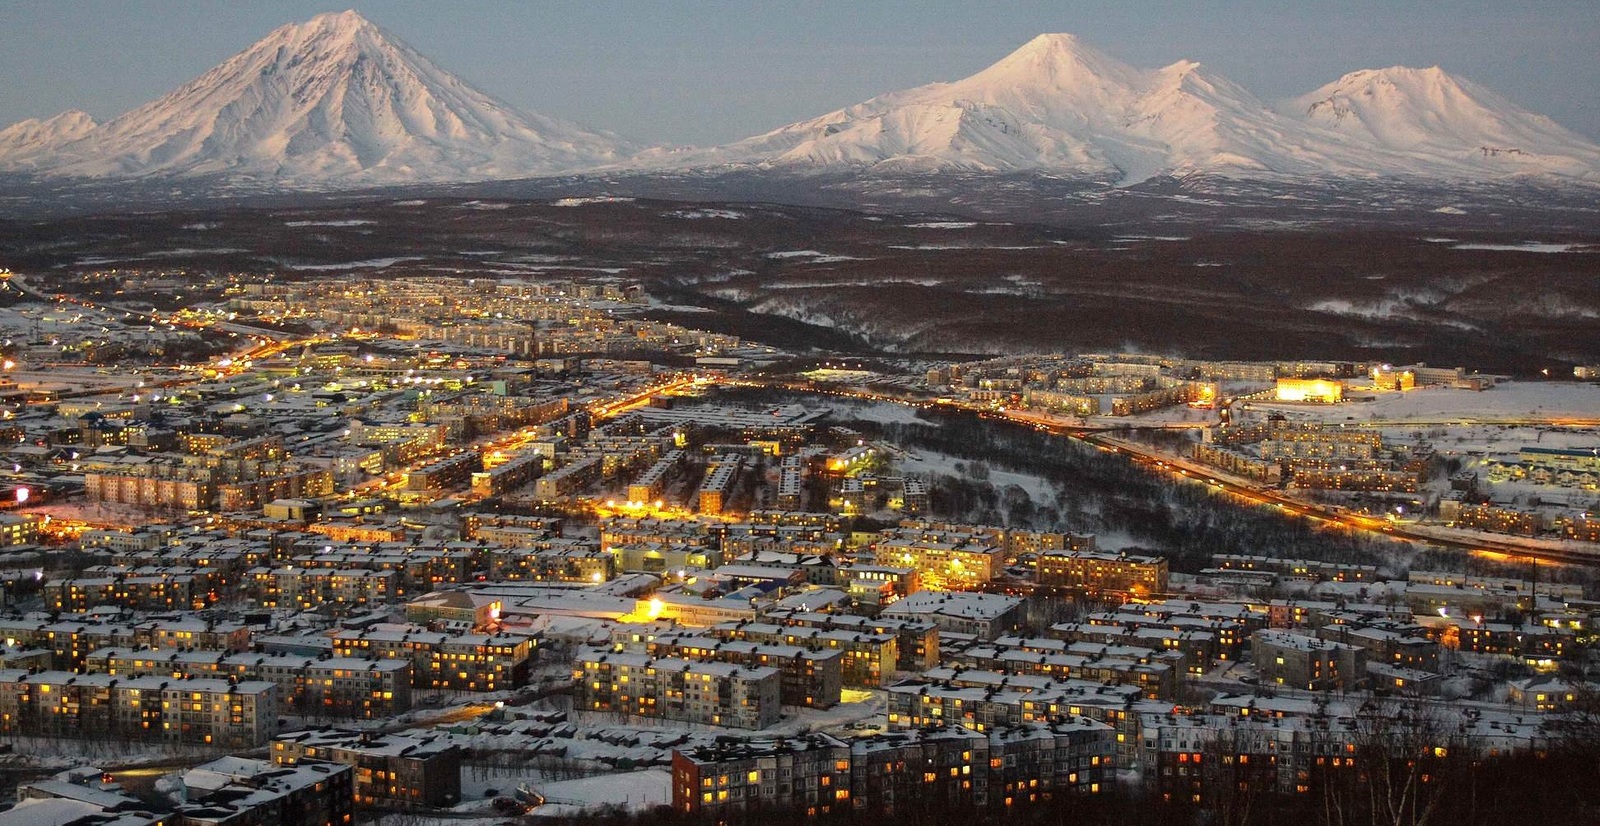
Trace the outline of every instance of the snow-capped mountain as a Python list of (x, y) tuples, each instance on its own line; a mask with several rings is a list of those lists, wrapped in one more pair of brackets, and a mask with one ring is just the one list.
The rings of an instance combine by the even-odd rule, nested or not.
[[(100, 125), (51, 144), (49, 157), (21, 152), (21, 142), (0, 141), (0, 170), (33, 169), (56, 175), (95, 177), (225, 174), (294, 186), (475, 180), (566, 172), (616, 161), (637, 150), (618, 137), (516, 109), (474, 89), (350, 10), (279, 28), (254, 45), (168, 95)], [(4, 132), (31, 133), (24, 122)]]
[(46, 119), (27, 119), (0, 131), (0, 165), (15, 169), (28, 168), (30, 164), (43, 162), (56, 150), (84, 137), (97, 127), (92, 117), (80, 110), (69, 110)]
[(1127, 134), (1118, 121), (1137, 98), (1143, 79), (1139, 72), (1063, 34), (1042, 35), (978, 74), (956, 82), (932, 84), (890, 94), (717, 148), (645, 154), (640, 161), (692, 166), (717, 164), (796, 166), (852, 165), (904, 170), (947, 168), (986, 171), (1048, 168), (1097, 174), (1116, 167), (1118, 160), (1159, 156), (1162, 147)]
[[(718, 148), (646, 152), (635, 162), (642, 167), (742, 167), (814, 170), (850, 167), (889, 171), (947, 169), (985, 171), (1034, 170), (1102, 175), (1130, 184), (1156, 175), (1204, 172), (1244, 176), (1378, 177), (1383, 176), (1469, 177), (1524, 172), (1600, 178), (1600, 149), (1549, 121), (1521, 110), (1497, 95), (1434, 70), (1416, 73), (1434, 78), (1431, 84), (1405, 84), (1400, 93), (1370, 105), (1367, 86), (1352, 79), (1380, 73), (1356, 73), (1278, 111), (1235, 83), (1191, 61), (1182, 61), (1154, 71), (1134, 69), (1066, 34), (1044, 34), (969, 78), (896, 92)], [(1361, 130), (1368, 112), (1379, 126)]]
[(1480, 181), (1527, 175), (1600, 182), (1600, 147), (1482, 87), (1435, 69), (1362, 70), (1275, 108), (1223, 76), (1189, 60), (1151, 71), (1131, 67), (1066, 34), (1042, 34), (987, 68), (964, 79), (899, 91), (717, 148), (638, 150), (615, 136), (518, 110), (471, 88), (354, 12), (341, 12), (284, 27), (167, 96), (99, 125), (81, 111), (19, 123), (0, 131), (0, 172), (103, 179), (214, 175), (290, 189), (521, 178), (598, 171), (643, 174), (684, 171), (829, 172), (1034, 172), (1130, 184), (1156, 176), (1200, 173), (1264, 179), (1401, 178)]
[(1436, 66), (1425, 69), (1398, 67), (1353, 72), (1291, 102), (1290, 108), (1302, 121), (1347, 137), (1360, 146), (1376, 145), (1415, 160), (1484, 171), (1537, 171), (1582, 177), (1595, 175), (1600, 166), (1600, 147), (1542, 116), (1524, 110), (1503, 97), (1475, 83), (1451, 76)]

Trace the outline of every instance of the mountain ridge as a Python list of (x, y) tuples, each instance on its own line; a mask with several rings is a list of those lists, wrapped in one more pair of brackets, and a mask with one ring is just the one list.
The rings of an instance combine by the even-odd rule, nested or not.
[(0, 172), (91, 181), (211, 177), (293, 189), (461, 182), (589, 174), (669, 174), (743, 169), (783, 174), (847, 170), (887, 174), (1044, 172), (1128, 185), (1159, 176), (1206, 174), (1243, 178), (1407, 178), (1471, 181), (1537, 177), (1600, 184), (1600, 146), (1474, 83), (1434, 68), (1361, 69), (1275, 106), (1207, 66), (1186, 59), (1149, 71), (1128, 65), (1067, 33), (1042, 33), (972, 76), (895, 91), (721, 146), (643, 149), (612, 134), (517, 109), (473, 88), (352, 10), (285, 25), (167, 95), (100, 124), (78, 111), (0, 129)]
[[(1452, 77), (1440, 70), (1360, 70), (1289, 103), (1288, 111), (1269, 105), (1238, 84), (1200, 64), (1185, 59), (1155, 70), (1137, 70), (1065, 34), (1044, 34), (969, 77), (900, 90), (719, 147), (647, 153), (637, 160), (646, 167), (686, 169), (720, 166), (804, 171), (850, 164), (865, 168), (980, 171), (1060, 170), (1111, 176), (1123, 185), (1159, 176), (1201, 172), (1237, 176), (1425, 177), (1470, 179), (1535, 173), (1600, 182), (1600, 147), (1476, 84)], [(1360, 78), (1382, 78), (1404, 71), (1432, 78), (1433, 93), (1412, 88), (1361, 108), (1363, 119), (1393, 127), (1377, 131), (1355, 129), (1327, 113), (1353, 110), (1340, 94)], [(1469, 147), (1477, 137), (1487, 141), (1476, 155)], [(1318, 110), (1316, 95), (1333, 101)], [(1429, 141), (1429, 125), (1441, 134)]]
[[(227, 174), (305, 184), (332, 181), (361, 184), (488, 178), (556, 173), (618, 161), (637, 149), (619, 138), (540, 115), (524, 113), (474, 89), (353, 11), (319, 15), (304, 23), (290, 23), (170, 93), (100, 125), (62, 147), (39, 170), (58, 176), (95, 178)], [(0, 168), (17, 165), (10, 147), (0, 148)]]

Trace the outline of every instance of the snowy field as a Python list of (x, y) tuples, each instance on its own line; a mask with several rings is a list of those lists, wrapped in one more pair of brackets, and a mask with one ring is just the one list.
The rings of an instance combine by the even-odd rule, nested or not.
[[(1330, 421), (1352, 420), (1359, 423), (1389, 421), (1448, 422), (1501, 421), (1512, 422), (1521, 419), (1579, 418), (1590, 419), (1600, 418), (1600, 384), (1568, 382), (1508, 382), (1484, 391), (1442, 388), (1428, 388), (1404, 392), (1376, 392), (1374, 401), (1322, 406), (1300, 405), (1280, 405), (1269, 402), (1251, 403), (1254, 409), (1281, 411), (1296, 418)], [(1368, 391), (1354, 390), (1355, 395), (1368, 395)]]
[(533, 811), (536, 816), (568, 816), (604, 806), (618, 806), (628, 811), (643, 811), (658, 806), (671, 804), (671, 770), (664, 768), (653, 768), (641, 771), (552, 782), (537, 786), (535, 790), (545, 797), (547, 803)]
[[(963, 476), (954, 466), (959, 463), (971, 463), (966, 460), (946, 454), (924, 450), (917, 450), (896, 461), (898, 469), (911, 476)], [(1034, 502), (1053, 502), (1055, 497), (1050, 481), (1039, 476), (1005, 470), (990, 465), (987, 480), (998, 490), (1015, 484), (1026, 492)]]
[(365, 269), (380, 269), (404, 262), (422, 260), (420, 257), (410, 256), (361, 260), (334, 264), (287, 264), (288, 269), (303, 271), (327, 271)]

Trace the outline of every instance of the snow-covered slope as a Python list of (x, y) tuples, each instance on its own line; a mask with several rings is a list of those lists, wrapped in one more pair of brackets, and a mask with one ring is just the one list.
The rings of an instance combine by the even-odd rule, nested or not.
[(648, 173), (685, 170), (1042, 172), (1129, 184), (1162, 174), (1204, 173), (1262, 178), (1409, 178), (1476, 181), (1528, 174), (1600, 182), (1600, 147), (1478, 86), (1435, 69), (1362, 70), (1276, 108), (1208, 68), (1185, 60), (1154, 71), (1133, 68), (1065, 34), (1043, 34), (970, 78), (900, 91), (720, 147), (643, 151), (611, 135), (515, 109), (471, 88), (351, 11), (287, 25), (182, 88), (99, 126), (79, 111), (0, 130), (0, 171), (102, 179), (211, 174), (294, 188), (515, 178), (598, 170)]
[(724, 146), (711, 149), (647, 153), (639, 161), (675, 166), (715, 165), (868, 166), (884, 169), (952, 168), (984, 171), (1048, 168), (1099, 174), (1119, 168), (1118, 160), (1138, 162), (1161, 155), (1161, 146), (1129, 139), (1116, 121), (1138, 97), (1143, 77), (1136, 71), (1064, 34), (1043, 34), (980, 73), (954, 83), (936, 83), (890, 94)]
[(1348, 138), (1357, 146), (1380, 146), (1422, 165), (1486, 172), (1543, 172), (1592, 178), (1600, 168), (1600, 148), (1547, 118), (1527, 111), (1494, 92), (1472, 82), (1451, 76), (1436, 66), (1425, 69), (1398, 67), (1353, 72), (1291, 102), (1290, 109), (1305, 122)]
[(1528, 113), (1486, 90), (1432, 70), (1414, 73), (1432, 79), (1429, 84), (1406, 84), (1393, 100), (1369, 106), (1372, 91), (1351, 79), (1410, 70), (1355, 74), (1279, 111), (1230, 80), (1188, 60), (1148, 72), (1130, 67), (1066, 34), (1044, 34), (974, 76), (893, 93), (718, 148), (644, 152), (634, 163), (644, 168), (749, 167), (823, 170), (847, 166), (877, 170), (948, 169), (987, 171), (1039, 170), (1109, 176), (1126, 184), (1161, 174), (1204, 172), (1243, 176), (1348, 177), (1409, 176), (1470, 178), (1511, 173), (1543, 173), (1584, 178), (1600, 178), (1600, 148), (1542, 118)]
[[(292, 185), (306, 185), (473, 180), (564, 172), (614, 162), (636, 150), (617, 137), (551, 118), (521, 112), (470, 87), (350, 10), (280, 27), (259, 42), (172, 93), (118, 117), (60, 147), (47, 160), (32, 154), (34, 167), (56, 175), (103, 177), (222, 173)], [(0, 143), (0, 168), (17, 169), (10, 143)]]
[(69, 110), (47, 119), (26, 119), (0, 131), (0, 167), (17, 170), (29, 169), (38, 164), (47, 162), (52, 153), (88, 135), (97, 125), (89, 114), (76, 110)]

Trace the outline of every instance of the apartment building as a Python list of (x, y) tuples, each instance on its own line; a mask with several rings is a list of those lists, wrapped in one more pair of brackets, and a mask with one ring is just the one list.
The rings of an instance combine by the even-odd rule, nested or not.
[(495, 634), (430, 632), (419, 627), (397, 629), (379, 628), (362, 630), (340, 629), (331, 634), (334, 655), (342, 657), (375, 658), (409, 660), (412, 664), (413, 687), (462, 691), (495, 691), (519, 687), (527, 683), (534, 654), (535, 639), (529, 636), (504, 632)]
[(523, 487), (543, 473), (545, 465), (545, 457), (535, 452), (524, 452), (504, 462), (471, 474), (471, 491), (475, 496), (484, 497), (498, 496)]
[(744, 621), (713, 624), (708, 633), (721, 639), (800, 647), (809, 650), (838, 650), (841, 654), (841, 677), (843, 686), (861, 688), (880, 688), (892, 682), (898, 661), (898, 638), (894, 633), (865, 630), (853, 630)]
[(552, 547), (535, 549), (515, 548), (490, 548), (484, 553), (492, 581), (522, 581), (588, 583), (604, 582), (615, 578), (618, 572), (616, 555), (602, 551), (590, 541), (557, 539), (546, 543)]
[(991, 640), (1017, 627), (1023, 619), (1023, 598), (997, 594), (924, 590), (915, 592), (887, 606), (881, 614), (887, 618), (908, 618), (929, 621), (945, 633), (970, 635), (986, 640)]
[(1364, 686), (1366, 679), (1366, 650), (1355, 646), (1276, 630), (1261, 630), (1252, 635), (1252, 651), (1258, 674), (1263, 682), (1317, 691), (1328, 690), (1349, 690)]
[(1184, 654), (1177, 652), (1165, 652), (1137, 646), (1118, 646), (1099, 643), (1069, 643), (1057, 640), (1030, 639), (1006, 644), (979, 645), (947, 654), (944, 661), (947, 665), (1058, 679), (1078, 679), (1117, 685), (1137, 685), (1149, 699), (1172, 699), (1177, 691), (1179, 675), (1183, 673)]
[(262, 681), (239, 682), (226, 679), (178, 679), (163, 677), (131, 677), (51, 671), (35, 673), (14, 669), (0, 670), (0, 733), (64, 738), (154, 740), (178, 743), (247, 748), (262, 744), (276, 729), (280, 704), (277, 685)]
[(367, 606), (389, 604), (397, 594), (398, 572), (390, 570), (315, 568), (289, 566), (277, 568), (255, 568), (246, 573), (246, 586), (263, 608), (292, 608), (300, 610), (315, 610), (332, 605), (346, 611)]
[(804, 811), (809, 817), (847, 811), (908, 816), (916, 812), (949, 813), (1048, 801), (1061, 794), (1094, 794), (1113, 778), (1114, 748), (1110, 728), (1082, 717), (1049, 724), (1008, 726), (984, 734), (958, 726), (944, 726), (865, 737), (846, 742), (822, 734), (782, 740), (724, 740), (673, 752), (673, 807), (682, 813), (713, 818), (766, 809)]
[(851, 780), (847, 795), (855, 811), (903, 815), (918, 811), (946, 813), (984, 807), (989, 803), (989, 737), (958, 725), (873, 735), (851, 741)]
[(1004, 566), (1004, 552), (1002, 547), (977, 538), (924, 532), (913, 529), (893, 529), (883, 533), (881, 539), (873, 545), (875, 565), (915, 568), (925, 586), (935, 589), (971, 588), (991, 582)]
[(892, 668), (902, 671), (920, 672), (938, 665), (940, 658), (940, 638), (938, 625), (930, 621), (913, 617), (868, 617), (856, 615), (798, 611), (774, 611), (765, 618), (765, 622), (830, 630), (865, 631), (875, 634), (893, 634), (896, 640), (896, 660)]
[(354, 772), (352, 791), (355, 802), (364, 806), (409, 808), (422, 807), (446, 808), (461, 802), (461, 749), (440, 736), (384, 734), (333, 729), (318, 729), (295, 732), (277, 737), (272, 743), (271, 754), (274, 763), (287, 766), (307, 765), (325, 761), (351, 768)]
[(42, 593), (45, 603), (51, 610), (69, 613), (83, 613), (100, 606), (118, 606), (135, 610), (199, 610), (215, 601), (217, 584), (214, 572), (190, 570), (183, 572), (170, 571), (146, 575), (123, 575), (77, 578), (45, 582)]
[(602, 458), (598, 457), (577, 458), (565, 465), (539, 478), (535, 483), (535, 495), (540, 499), (548, 500), (567, 496), (585, 489), (601, 479), (603, 468)]
[(336, 826), (350, 823), (353, 816), (352, 771), (349, 767), (325, 762), (311, 761), (291, 767), (264, 760), (227, 756), (189, 769), (180, 776), (184, 802), (176, 814), (177, 822), (187, 826)]
[(721, 739), (672, 752), (673, 808), (686, 814), (720, 819), (724, 815), (752, 810), (773, 809), (804, 810), (809, 816), (824, 815), (850, 808), (850, 797), (838, 797), (841, 790), (848, 792), (851, 773), (851, 746), (827, 734), (807, 734), (778, 740)]
[(284, 709), (290, 713), (319, 718), (384, 719), (403, 713), (411, 708), (411, 663), (400, 660), (379, 660), (338, 657), (328, 658), (282, 654), (207, 652), (178, 649), (147, 649), (105, 648), (87, 655), (84, 666), (86, 672), (125, 676), (155, 675), (180, 679), (205, 678), (271, 682), (277, 686)]
[(1164, 557), (1118, 552), (1058, 550), (1041, 552), (1038, 558), (1036, 577), (1039, 585), (1079, 589), (1094, 593), (1107, 592), (1146, 595), (1166, 593), (1169, 581), (1169, 563)]
[(644, 652), (653, 656), (713, 661), (750, 666), (777, 668), (781, 674), (780, 700), (783, 704), (814, 708), (830, 708), (839, 703), (841, 694), (843, 652), (836, 650), (811, 650), (796, 646), (769, 644), (684, 634), (659, 635), (642, 645)]
[(759, 729), (774, 725), (779, 719), (781, 676), (776, 668), (745, 666), (597, 649), (589, 649), (578, 654), (574, 670), (574, 709), (649, 717), (736, 728)]
[(250, 644), (250, 630), (240, 623), (219, 623), (188, 619), (149, 620), (126, 624), (0, 619), (0, 638), (8, 646), (43, 648), (50, 651), (53, 669), (80, 670), (88, 654), (101, 648), (143, 646), (159, 648), (187, 647), (207, 651), (244, 651)]
[(739, 478), (744, 458), (736, 454), (726, 454), (719, 457), (709, 465), (704, 479), (696, 495), (697, 509), (701, 514), (720, 515), (731, 503), (732, 495)]

